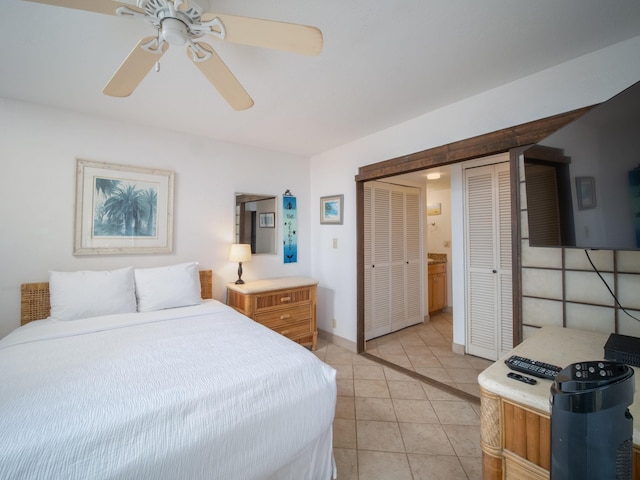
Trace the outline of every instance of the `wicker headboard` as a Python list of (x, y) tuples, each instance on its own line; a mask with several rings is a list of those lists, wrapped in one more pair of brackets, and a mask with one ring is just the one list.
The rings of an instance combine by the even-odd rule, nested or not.
[[(21, 285), (21, 326), (32, 321), (47, 318), (50, 314), (50, 295), (48, 282), (42, 282), (38, 283), (29, 283)], [(213, 299), (213, 282), (211, 270), (204, 270), (199, 272), (200, 276), (201, 294), (202, 299)]]

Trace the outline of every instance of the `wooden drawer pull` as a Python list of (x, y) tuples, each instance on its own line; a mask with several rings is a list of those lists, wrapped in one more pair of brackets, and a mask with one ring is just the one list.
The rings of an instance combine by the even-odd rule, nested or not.
[(285, 336), (291, 333), (291, 330), (284, 330), (279, 332), (281, 335)]
[(291, 301), (291, 297), (282, 297), (281, 300), (281, 302), (286, 303), (284, 302), (289, 302)]
[(283, 320), (291, 318), (291, 315), (289, 314), (284, 314), (286, 315), (282, 315), (281, 314), (280, 319)]

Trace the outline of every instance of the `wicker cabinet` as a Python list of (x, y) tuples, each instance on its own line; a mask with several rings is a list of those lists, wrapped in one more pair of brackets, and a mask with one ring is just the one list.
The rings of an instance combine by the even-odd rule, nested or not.
[(227, 304), (241, 313), (296, 342), (309, 347), (313, 350), (317, 350), (316, 304), (317, 300), (317, 281), (304, 277), (284, 277), (274, 279), (254, 281), (239, 285), (232, 283), (228, 285)]
[[(551, 459), (550, 392), (551, 380), (539, 379), (536, 385), (529, 385), (507, 378), (508, 369), (503, 361), (497, 361), (478, 376), (481, 398), (481, 445), (483, 456), (483, 480), (546, 480), (550, 479)], [(508, 353), (563, 366), (589, 359), (602, 359), (604, 345), (609, 335), (600, 333), (557, 327), (545, 326)], [(640, 435), (640, 404), (635, 402), (628, 408), (634, 419), (633, 471), (631, 480), (640, 480), (640, 446), (638, 442)], [(636, 391), (640, 390), (640, 378), (635, 377)]]
[(447, 306), (447, 263), (436, 263), (428, 265), (428, 277), (429, 313), (443, 309)]

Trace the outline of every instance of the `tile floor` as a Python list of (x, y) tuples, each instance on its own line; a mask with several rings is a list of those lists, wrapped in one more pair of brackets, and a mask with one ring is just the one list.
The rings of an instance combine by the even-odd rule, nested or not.
[[(408, 479), (451, 480), (481, 480), (480, 417), (479, 401), (470, 401), (361, 355), (356, 354), (332, 343), (320, 342), (316, 355), (337, 370), (338, 394), (334, 424), (334, 450), (338, 471), (338, 480), (397, 480)], [(468, 390), (477, 392), (477, 383), (474, 390), (470, 370), (476, 374), (491, 363), (451, 353), (451, 340), (447, 340), (446, 320), (433, 319), (429, 324), (421, 328), (409, 327), (413, 332), (409, 335), (407, 329), (368, 344), (368, 353), (378, 349), (379, 356), (399, 362), (409, 362), (406, 367), (421, 374), (436, 374), (444, 384), (464, 388), (469, 398)], [(416, 339), (421, 339), (422, 347)]]
[(491, 364), (491, 361), (469, 355), (456, 354), (452, 352), (453, 333), (452, 328), (452, 314), (448, 312), (438, 312), (431, 315), (429, 323), (416, 325), (391, 334), (368, 341), (366, 345), (366, 352), (400, 366), (475, 396), (479, 398), (479, 388), (477, 382), (477, 375)]

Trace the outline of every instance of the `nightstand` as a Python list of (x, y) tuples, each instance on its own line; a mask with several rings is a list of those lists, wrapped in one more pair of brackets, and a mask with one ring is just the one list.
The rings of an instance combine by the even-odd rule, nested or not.
[(313, 350), (317, 349), (316, 307), (317, 301), (317, 281), (306, 277), (284, 277), (247, 282), (243, 284), (228, 283), (227, 304), (257, 322), (271, 329), (304, 346), (309, 346)]

